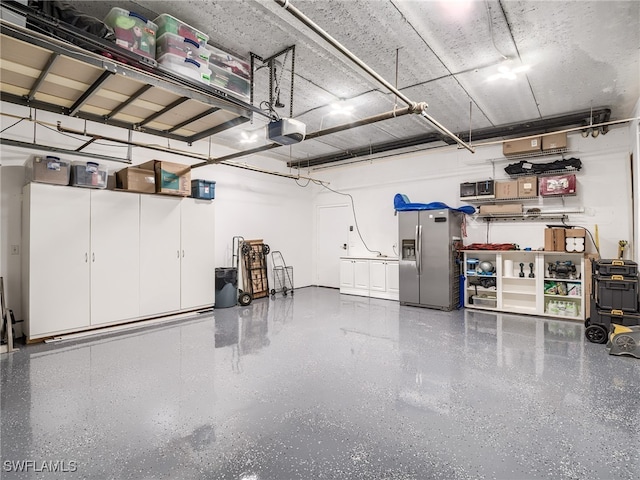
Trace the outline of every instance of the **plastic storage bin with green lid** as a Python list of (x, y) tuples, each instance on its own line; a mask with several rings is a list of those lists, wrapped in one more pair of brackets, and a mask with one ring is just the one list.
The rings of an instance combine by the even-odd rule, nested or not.
[(159, 37), (168, 32), (186, 38), (196, 41), (202, 46), (205, 47), (209, 39), (209, 36), (203, 32), (168, 14), (162, 14), (155, 18), (154, 21), (158, 26), (157, 36)]
[(103, 22), (113, 28), (116, 36), (116, 44), (119, 46), (155, 60), (157, 25), (139, 14), (117, 7), (113, 7)]

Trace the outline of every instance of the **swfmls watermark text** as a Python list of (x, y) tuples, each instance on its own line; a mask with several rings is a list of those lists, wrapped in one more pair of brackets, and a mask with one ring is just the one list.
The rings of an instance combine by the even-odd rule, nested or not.
[(26, 459), (22, 460), (5, 460), (2, 464), (2, 470), (5, 472), (38, 472), (63, 473), (76, 472), (78, 468), (77, 462), (73, 460), (41, 460)]

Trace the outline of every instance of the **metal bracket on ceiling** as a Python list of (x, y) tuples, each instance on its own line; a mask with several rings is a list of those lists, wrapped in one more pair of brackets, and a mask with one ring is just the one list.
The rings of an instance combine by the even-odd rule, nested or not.
[[(286, 106), (281, 101), (280, 95), (281, 91), (281, 84), (285, 66), (290, 53), (291, 55), (290, 85), (289, 118), (293, 117), (294, 88), (295, 68), (295, 45), (292, 45), (266, 58), (263, 58), (255, 53), (251, 53), (251, 67), (252, 73), (251, 96), (251, 102), (253, 105), (254, 89), (254, 71), (262, 67), (255, 68), (254, 58), (261, 61), (263, 65), (269, 67), (269, 96), (268, 107), (273, 117), (279, 117), (274, 108), (283, 108)], [(280, 65), (281, 70), (278, 76), (277, 68), (278, 62)], [(280, 62), (277, 60), (284, 55), (284, 58)]]

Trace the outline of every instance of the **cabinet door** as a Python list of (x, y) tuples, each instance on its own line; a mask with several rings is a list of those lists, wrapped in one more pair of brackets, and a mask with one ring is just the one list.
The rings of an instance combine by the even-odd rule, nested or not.
[(140, 195), (140, 315), (145, 316), (168, 312), (178, 311), (180, 307), (180, 199), (166, 196)]
[(89, 262), (90, 208), (90, 190), (32, 183), (24, 189), (29, 197), (24, 203), (29, 209), (27, 213), (29, 219), (24, 231), (28, 233), (27, 248), (28, 258), (27, 281), (29, 337), (34, 338), (45, 336), (50, 333), (68, 331), (90, 326), (90, 266)]
[(369, 265), (370, 269), (369, 274), (370, 290), (380, 292), (387, 292), (386, 275), (386, 271), (387, 265), (385, 261), (372, 260)]
[(340, 259), (340, 288), (354, 288), (354, 265), (352, 260)]
[(213, 305), (215, 296), (215, 251), (214, 247), (215, 231), (215, 205), (212, 201), (187, 198), (181, 201), (181, 308), (186, 309)]
[(398, 299), (399, 287), (399, 263), (394, 261), (395, 262), (387, 262), (386, 269), (386, 279), (387, 291), (391, 294), (390, 298)]
[(139, 226), (140, 212), (139, 201), (141, 195), (130, 193), (116, 192), (104, 190), (92, 190), (91, 198), (91, 325), (98, 325), (139, 317), (140, 259), (140, 230)]
[(360, 289), (368, 291), (369, 289), (369, 260), (354, 260), (354, 288)]

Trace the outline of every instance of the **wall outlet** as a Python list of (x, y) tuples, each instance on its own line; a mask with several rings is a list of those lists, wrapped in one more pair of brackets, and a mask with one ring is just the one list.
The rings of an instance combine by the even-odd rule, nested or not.
[(11, 255), (19, 255), (19, 245), (11, 245)]

